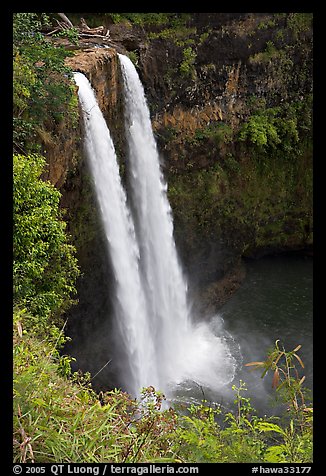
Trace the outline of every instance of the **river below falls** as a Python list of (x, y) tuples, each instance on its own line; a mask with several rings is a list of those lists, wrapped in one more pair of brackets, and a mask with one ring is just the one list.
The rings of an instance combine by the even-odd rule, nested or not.
[(174, 391), (174, 402), (195, 403), (203, 399), (221, 404), (230, 409), (235, 396), (231, 389), (232, 385), (239, 385), (240, 380), (246, 383), (247, 391), (243, 393), (243, 397), (250, 398), (252, 406), (257, 410), (258, 414), (276, 415), (284, 411), (283, 407), (275, 404), (274, 397), (276, 391), (271, 388), (272, 376), (271, 372), (262, 380), (260, 370), (252, 371), (245, 363), (265, 360), (268, 351), (278, 338), (287, 352), (299, 345), (303, 347), (297, 352), (306, 366), (303, 370), (298, 362), (299, 374), (307, 376), (304, 385), (312, 391), (313, 363), (313, 261), (311, 257), (295, 255), (280, 255), (246, 261), (247, 275), (242, 285), (225, 305), (218, 311), (218, 320), (222, 322), (223, 332), (226, 336), (237, 363), (233, 380), (218, 391), (196, 385), (182, 386)]

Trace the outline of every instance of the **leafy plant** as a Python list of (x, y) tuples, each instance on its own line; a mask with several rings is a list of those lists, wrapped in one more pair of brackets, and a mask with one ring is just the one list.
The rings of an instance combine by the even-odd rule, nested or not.
[(143, 26), (153, 26), (170, 25), (176, 28), (179, 26), (183, 26), (188, 20), (189, 22), (190, 14), (184, 13), (105, 13), (104, 15), (109, 18), (110, 18), (113, 23), (123, 23), (130, 22), (137, 25)]
[(192, 79), (195, 75), (195, 70), (194, 65), (196, 58), (197, 54), (196, 53), (191, 47), (188, 47), (183, 50), (183, 60), (180, 65), (179, 69), (181, 74), (186, 77), (192, 77)]
[(189, 409), (190, 415), (179, 417), (176, 435), (176, 446), (172, 449), (182, 461), (191, 462), (250, 462), (261, 461), (265, 445), (263, 439), (256, 430), (255, 423), (257, 418), (249, 400), (241, 395), (247, 389), (241, 380), (239, 387), (233, 386), (236, 396), (234, 402), (237, 411), (223, 414), (221, 405), (212, 405), (205, 401), (200, 405), (192, 405)]
[(90, 381), (76, 373), (69, 376), (69, 362), (64, 358), (65, 375), (62, 374), (62, 359), (58, 355), (56, 344), (45, 339), (40, 340), (34, 335), (32, 330), (27, 331), (25, 325), (29, 315), (15, 312), (14, 323), (14, 462), (29, 463), (51, 462), (62, 463), (75, 462), (102, 462), (129, 463), (155, 461), (160, 462), (175, 461), (169, 450), (171, 443), (171, 436), (175, 427), (175, 415), (173, 411), (160, 409), (163, 397), (152, 388), (144, 389), (140, 401), (134, 400), (127, 394), (117, 390), (97, 395), (89, 385)]
[(65, 58), (72, 53), (60, 47), (56, 47), (41, 34), (40, 30), (44, 24), (48, 24), (49, 20), (46, 14), (26, 13), (15, 13), (13, 19), (13, 36), (14, 40), (13, 55), (13, 106), (14, 128), (14, 147), (20, 151), (38, 151), (35, 142), (37, 128), (49, 129), (53, 130), (65, 117), (78, 117), (78, 107), (71, 98), (75, 95), (71, 69), (64, 65)]
[(188, 44), (194, 44), (196, 39), (189, 37), (196, 33), (196, 28), (190, 28), (183, 25), (175, 25), (177, 26), (165, 28), (158, 32), (148, 32), (148, 38), (152, 40), (153, 39), (164, 39), (173, 41), (176, 45), (182, 47)]
[(277, 129), (275, 126), (274, 113), (266, 113), (256, 113), (251, 116), (248, 120), (242, 127), (239, 134), (239, 140), (241, 141), (248, 140), (259, 147), (263, 147), (269, 145), (273, 147), (277, 146), (281, 141)]
[(312, 28), (313, 13), (290, 13), (287, 19), (287, 25), (292, 31), (295, 37), (298, 38), (300, 34), (301, 34), (307, 31)]
[(78, 275), (78, 270), (74, 247), (69, 242), (66, 233), (66, 224), (62, 219), (62, 213), (59, 208), (60, 193), (54, 186), (40, 178), (45, 166), (45, 159), (36, 155), (15, 155), (13, 159), (14, 173), (14, 219), (13, 242), (14, 263), (13, 268), (14, 292), (14, 303), (25, 308), (38, 319), (38, 325), (45, 325), (49, 318), (59, 314), (71, 304), (71, 297), (75, 292), (75, 280)]
[(56, 33), (53, 36), (61, 38), (66, 38), (72, 43), (75, 45), (78, 45), (79, 35), (79, 34), (78, 30), (74, 27), (72, 28), (67, 28)]
[(295, 148), (300, 140), (299, 131), (299, 110), (302, 106), (297, 109), (295, 105), (286, 106), (273, 108), (257, 109), (241, 127), (238, 136), (239, 141), (248, 141), (260, 148), (269, 148), (274, 149), (279, 148), (291, 153)]
[(304, 365), (297, 352), (301, 349), (301, 345), (296, 346), (292, 351), (285, 351), (284, 347), (280, 348), (279, 340), (277, 340), (274, 349), (270, 351), (266, 361), (252, 362), (245, 365), (259, 369), (263, 369), (262, 378), (266, 376), (269, 371), (273, 372), (272, 387), (276, 390), (278, 399), (286, 405), (287, 409), (287, 418), (288, 422), (285, 428), (278, 425), (264, 422), (260, 422), (257, 427), (260, 432), (274, 432), (281, 438), (281, 442), (276, 438), (277, 444), (269, 447), (266, 452), (265, 456), (265, 460), (271, 462), (302, 462), (311, 461), (312, 455), (312, 421), (313, 409), (311, 405), (306, 403), (306, 391), (302, 385), (306, 377), (300, 375), (297, 368), (298, 363), (303, 370)]
[(303, 362), (296, 352), (302, 347), (298, 346), (290, 352), (280, 349), (277, 340), (275, 349), (270, 352), (266, 361), (248, 363), (247, 366), (264, 369), (263, 377), (269, 370), (273, 371), (273, 388), (282, 393), (283, 401), (289, 406), (288, 419), (284, 424), (279, 417), (259, 417), (251, 404), (250, 399), (243, 396), (247, 389), (244, 381), (232, 386), (235, 395), (234, 404), (236, 409), (224, 413), (221, 406), (204, 401), (200, 405), (190, 405), (187, 415), (178, 415), (176, 433), (172, 450), (182, 462), (253, 462), (300, 463), (312, 461), (312, 408), (306, 406), (302, 384), (304, 380), (297, 372), (294, 361), (302, 366)]

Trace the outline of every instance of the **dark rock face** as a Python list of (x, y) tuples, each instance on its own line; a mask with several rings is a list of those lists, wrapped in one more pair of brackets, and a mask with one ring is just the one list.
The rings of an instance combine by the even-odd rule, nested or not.
[(120, 70), (118, 58), (116, 50), (112, 48), (95, 48), (86, 48), (66, 60), (66, 64), (71, 67), (74, 71), (80, 71), (86, 75), (95, 91), (99, 105), (108, 124), (118, 150), (124, 147), (123, 119), (123, 97), (121, 93), (121, 87), (122, 87)]
[[(174, 215), (176, 241), (185, 267), (195, 282), (211, 282), (224, 276), (242, 256), (257, 257), (286, 250), (310, 248), (312, 241), (312, 169), (311, 135), (300, 126), (304, 116), (300, 115), (312, 91), (312, 32), (309, 26), (296, 27), (304, 19), (294, 14), (243, 13), (223, 14), (194, 13), (189, 24), (188, 42), (165, 35), (152, 40), (145, 49), (140, 49), (139, 69), (153, 116), (153, 125), (157, 138), (169, 187), (169, 196)], [(286, 145), (258, 147), (251, 141), (240, 142), (238, 138), (243, 124), (254, 115), (275, 114), (284, 121), (283, 129), (295, 124), (300, 137), (287, 146), (285, 136), (279, 140)], [(191, 47), (193, 60), (189, 61), (187, 74), (182, 74), (182, 63), (185, 58), (185, 49)], [(288, 110), (294, 104), (297, 109), (288, 116)]]

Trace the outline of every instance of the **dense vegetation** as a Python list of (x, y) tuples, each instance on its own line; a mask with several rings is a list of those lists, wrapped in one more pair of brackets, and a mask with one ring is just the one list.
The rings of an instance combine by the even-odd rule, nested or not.
[(56, 47), (40, 33), (40, 29), (51, 22), (46, 14), (24, 13), (15, 13), (13, 21), (13, 91), (14, 147), (17, 152), (41, 152), (40, 139), (43, 134), (55, 134), (57, 126), (62, 120), (65, 114), (72, 117), (76, 114), (77, 106), (77, 99), (75, 93), (75, 88), (71, 80), (71, 70), (65, 66), (64, 60), (70, 53), (61, 47)]
[(146, 462), (306, 462), (312, 461), (312, 409), (305, 397), (302, 385), (303, 378), (297, 378), (295, 360), (300, 359), (295, 350), (286, 353), (277, 346), (264, 362), (254, 363), (265, 371), (273, 370), (273, 385), (287, 412), (283, 418), (258, 417), (245, 394), (246, 389), (243, 382), (233, 388), (235, 394), (234, 409), (228, 412), (220, 405), (204, 401), (199, 405), (193, 405), (186, 409), (162, 409), (162, 396), (152, 388), (144, 389), (142, 401), (135, 401), (128, 395), (118, 390), (98, 395), (90, 388), (91, 377), (76, 373), (71, 375), (68, 357), (59, 357), (58, 344), (63, 336), (59, 334), (56, 344), (36, 338), (32, 331), (26, 331), (25, 326), (28, 316), (21, 313), (14, 316), (14, 354), (15, 364), (14, 387), (14, 453), (16, 462), (123, 462), (127, 463)]
[[(14, 349), (14, 458), (15, 462), (215, 462), (312, 462), (312, 406), (303, 386), (302, 361), (297, 353), (300, 347), (286, 352), (277, 341), (264, 361), (249, 364), (263, 371), (262, 377), (272, 374), (272, 383), (276, 397), (284, 404), (284, 416), (280, 418), (258, 417), (245, 394), (246, 388), (243, 382), (233, 388), (235, 395), (234, 406), (231, 410), (206, 401), (188, 408), (162, 409), (163, 396), (151, 387), (143, 390), (143, 397), (139, 402), (119, 390), (97, 394), (92, 388), (92, 375), (71, 372), (71, 358), (60, 353), (66, 339), (64, 313), (72, 303), (76, 293), (75, 284), (79, 272), (74, 248), (71, 244), (60, 203), (61, 194), (53, 185), (42, 178), (47, 165), (40, 146), (40, 135), (52, 132), (65, 116), (76, 121), (76, 100), (69, 70), (64, 65), (66, 51), (54, 46), (40, 34), (40, 28), (50, 20), (45, 14), (17, 13), (14, 17), (14, 237)], [(296, 147), (298, 125), (292, 110), (285, 120), (281, 110), (257, 110), (241, 129), (239, 141), (250, 141), (259, 147), (273, 147), (280, 143), (286, 148)], [(144, 24), (144, 17), (158, 23), (173, 19), (180, 28), (180, 17), (176, 14), (163, 14), (146, 17), (141, 14), (124, 14), (128, 20)], [(206, 134), (213, 140), (229, 137), (230, 130), (198, 131), (195, 138), (199, 143)], [(186, 47), (180, 69), (186, 77), (192, 69), (194, 58), (191, 48)], [(115, 22), (122, 18), (112, 17)]]

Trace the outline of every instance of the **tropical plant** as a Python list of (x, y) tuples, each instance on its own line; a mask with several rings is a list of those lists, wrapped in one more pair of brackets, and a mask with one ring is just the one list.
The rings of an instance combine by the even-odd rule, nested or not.
[(74, 284), (78, 273), (77, 261), (75, 257), (75, 249), (69, 242), (66, 232), (66, 224), (62, 219), (62, 212), (59, 207), (61, 194), (53, 185), (40, 179), (46, 165), (44, 157), (33, 155), (15, 155), (13, 159), (14, 185), (14, 203), (13, 256), (14, 260), (13, 267), (14, 301), (15, 305), (28, 310), (32, 315), (36, 316), (38, 325), (46, 325), (49, 319), (60, 315), (71, 303), (71, 297), (75, 292)]
[(246, 364), (256, 369), (263, 369), (262, 378), (266, 376), (269, 371), (273, 372), (272, 386), (276, 391), (277, 400), (286, 405), (286, 426), (267, 422), (260, 422), (257, 427), (260, 432), (273, 432), (276, 436), (275, 438), (276, 444), (268, 447), (265, 454), (265, 460), (271, 462), (302, 462), (311, 461), (312, 457), (312, 428), (313, 410), (311, 402), (307, 401), (307, 390), (302, 386), (305, 380), (305, 376), (300, 375), (297, 366), (298, 363), (303, 370), (304, 365), (297, 352), (301, 349), (301, 345), (296, 346), (292, 351), (285, 351), (284, 346), (280, 347), (280, 341), (277, 340), (274, 348), (269, 353), (265, 361), (253, 362)]
[(186, 77), (194, 77), (196, 72), (194, 65), (197, 55), (195, 51), (190, 47), (188, 47), (183, 49), (183, 60), (180, 65), (179, 69), (181, 74)]
[(43, 26), (49, 24), (49, 18), (46, 14), (28, 13), (15, 13), (13, 17), (13, 107), (14, 131), (14, 146), (16, 151), (37, 151), (37, 129), (41, 128), (53, 130), (66, 116), (77, 116), (77, 107), (74, 99), (75, 95), (71, 69), (65, 66), (64, 59), (72, 53), (61, 47), (57, 47), (43, 36), (40, 31)]
[[(29, 313), (15, 312), (14, 323), (14, 462), (27, 463), (86, 463), (111, 462), (115, 463), (160, 462), (174, 461), (173, 457), (166, 458), (172, 441), (171, 436), (175, 427), (175, 415), (173, 411), (161, 409), (163, 396), (158, 393), (151, 387), (143, 390), (141, 399), (137, 401), (122, 391), (115, 390), (97, 395), (91, 387), (91, 377), (69, 372), (69, 363), (67, 359), (60, 356), (56, 344), (45, 338), (41, 340), (34, 335), (33, 329), (29, 328)], [(58, 332), (63, 335), (63, 329)]]

